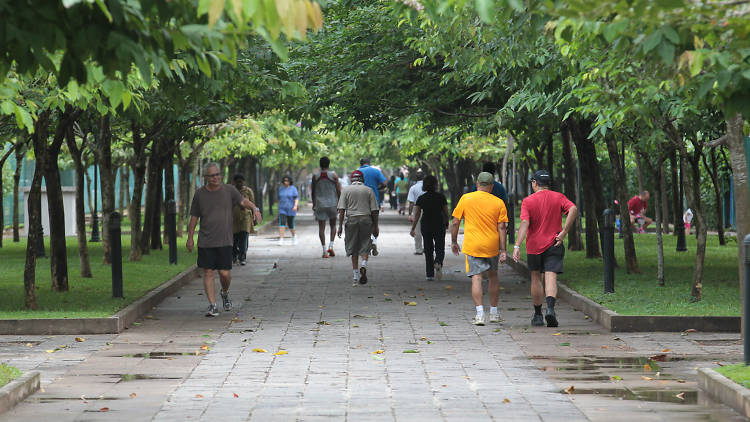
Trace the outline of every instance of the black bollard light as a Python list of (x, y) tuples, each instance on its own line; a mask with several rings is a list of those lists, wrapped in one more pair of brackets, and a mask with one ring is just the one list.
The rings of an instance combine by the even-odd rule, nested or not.
[(176, 228), (176, 216), (177, 212), (176, 208), (176, 204), (174, 200), (171, 199), (166, 202), (166, 215), (165, 222), (169, 245), (169, 263), (177, 265), (177, 251)]
[(745, 254), (744, 265), (744, 303), (743, 316), (744, 322), (743, 326), (744, 348), (744, 356), (745, 366), (750, 365), (750, 330), (748, 326), (748, 308), (750, 305), (750, 233), (744, 237), (744, 250)]
[(604, 293), (614, 293), (614, 270), (615, 266), (614, 245), (614, 219), (615, 215), (614, 211), (610, 209), (606, 209), (603, 214), (603, 222), (601, 230), (601, 237), (602, 251), (604, 270)]
[(686, 243), (686, 239), (684, 231), (684, 223), (680, 217), (675, 225), (675, 229), (677, 232), (677, 240), (676, 251), (680, 252), (687, 251)]
[(39, 235), (36, 242), (35, 247), (35, 252), (36, 258), (41, 258), (46, 257), (45, 247), (44, 240), (44, 231), (42, 226), (40, 224), (39, 231)]
[(122, 254), (121, 237), (121, 216), (117, 211), (110, 214), (109, 226), (111, 263), (112, 273), (112, 295), (116, 298), (123, 298)]

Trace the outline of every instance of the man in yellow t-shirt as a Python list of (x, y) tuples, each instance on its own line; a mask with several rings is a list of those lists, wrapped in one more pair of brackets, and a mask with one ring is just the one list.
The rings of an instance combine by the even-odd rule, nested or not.
[(507, 257), (506, 252), (506, 225), (508, 221), (506, 208), (502, 200), (491, 194), (494, 180), (493, 175), (487, 172), (482, 172), (477, 177), (477, 191), (463, 195), (452, 213), (453, 218), (451, 227), (452, 251), (455, 255), (459, 255), (460, 246), (458, 242), (458, 236), (461, 219), (464, 219), (464, 239), (462, 252), (466, 255), (466, 265), (467, 275), (472, 279), (472, 296), (476, 309), (476, 315), (473, 322), (476, 325), (484, 325), (484, 311), (482, 295), (482, 272), (487, 271), (489, 282), (490, 308), (490, 322), (499, 322), (498, 306), (499, 296), (498, 263), (504, 263)]

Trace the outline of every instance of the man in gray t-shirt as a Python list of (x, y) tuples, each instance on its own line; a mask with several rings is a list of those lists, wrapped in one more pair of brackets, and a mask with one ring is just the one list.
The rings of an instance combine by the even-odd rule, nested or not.
[[(319, 162), (321, 170), (318, 174), (313, 176), (311, 186), (311, 192), (314, 214), (319, 226), (319, 236), (322, 248), (322, 258), (335, 257), (333, 247), (335, 235), (337, 212), (336, 208), (341, 191), (341, 185), (335, 172), (329, 170), (330, 162), (329, 158), (324, 156), (320, 158)], [(330, 242), (327, 249), (325, 242), (325, 230), (327, 221), (330, 225)]]
[[(337, 207), (339, 215), (339, 223), (337, 233), (340, 238), (342, 234), (342, 225), (346, 214), (345, 245), (347, 256), (351, 256), (353, 272), (353, 285), (367, 283), (367, 261), (372, 245), (372, 234), (376, 237), (379, 233), (378, 223), (379, 205), (372, 189), (363, 184), (364, 176), (360, 170), (354, 170), (350, 177), (352, 184), (343, 188)], [(359, 256), (363, 260), (358, 268)]]
[(255, 220), (260, 221), (262, 217), (257, 207), (248, 199), (242, 196), (234, 186), (222, 183), (220, 168), (217, 163), (208, 163), (204, 169), (205, 185), (196, 191), (191, 205), (190, 216), (186, 246), (189, 252), (193, 251), (195, 229), (199, 220), (201, 224), (198, 239), (198, 250), (197, 267), (204, 269), (204, 287), (209, 304), (206, 316), (218, 316), (218, 311), (215, 301), (214, 271), (218, 271), (222, 288), (220, 293), (223, 301), (224, 310), (228, 312), (233, 308), (228, 296), (228, 290), (231, 283), (231, 276), (233, 233), (232, 220), (233, 212), (233, 206), (238, 205), (254, 211)]

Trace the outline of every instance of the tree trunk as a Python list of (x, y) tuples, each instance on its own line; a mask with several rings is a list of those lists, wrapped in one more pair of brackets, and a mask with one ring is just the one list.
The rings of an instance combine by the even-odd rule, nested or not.
[[(3, 195), (4, 190), (2, 177), (0, 176), (0, 248), (2, 247), (2, 240), (4, 232), (5, 226), (4, 216)], [(2, 170), (4, 167), (5, 163), (12, 153), (17, 146), (12, 143), (10, 148), (3, 156), (0, 160), (0, 175), (3, 174)]]
[(600, 219), (604, 210), (604, 202), (599, 169), (595, 146), (589, 138), (591, 130), (590, 122), (586, 121), (579, 122), (575, 119), (570, 118), (566, 121), (571, 132), (571, 137), (575, 144), (581, 171), (581, 179), (583, 186), (583, 199), (586, 222), (585, 232), (586, 240), (586, 257), (590, 259), (601, 257), (598, 228)]
[(674, 229), (673, 234), (677, 237), (677, 226), (679, 219), (683, 219), (682, 212), (682, 203), (679, 186), (680, 184), (680, 180), (678, 171), (677, 154), (676, 150), (673, 148), (669, 154), (671, 174), (672, 206), (672, 221)]
[(716, 204), (715, 210), (716, 214), (716, 228), (718, 235), (719, 245), (726, 245), (724, 229), (723, 214), (721, 205), (722, 201), (721, 189), (718, 174), (718, 165), (715, 150), (712, 148), (710, 152), (711, 165), (709, 167), (705, 154), (702, 155), (703, 164), (707, 172), (711, 178)]
[(142, 136), (140, 127), (135, 121), (131, 121), (131, 130), (133, 142), (133, 151), (132, 172), (134, 177), (132, 198), (130, 202), (129, 213), (131, 224), (131, 246), (129, 256), (129, 261), (140, 261), (142, 257), (143, 251), (141, 247), (141, 210), (146, 168), (146, 159), (145, 154), (147, 142)]
[[(66, 135), (66, 139), (68, 148), (75, 167), (76, 187), (75, 207), (76, 211), (77, 245), (78, 244), (79, 263), (80, 275), (85, 278), (91, 278), (92, 274), (86, 236), (85, 206), (84, 193), (85, 186), (84, 175), (85, 171), (82, 160), (82, 148), (78, 148), (75, 140), (75, 136), (71, 127)], [(86, 143), (84, 138), (83, 146)]]
[[(576, 199), (576, 178), (577, 168), (573, 159), (570, 142), (570, 133), (567, 127), (561, 127), (562, 143), (562, 151), (564, 167), (564, 193), (569, 198)], [(568, 235), (568, 249), (575, 251), (583, 250), (584, 247), (581, 235), (580, 219), (577, 218), (575, 224), (572, 226), (571, 231)]]
[(20, 194), (19, 196), (20, 181), (23, 159), (27, 151), (26, 142), (25, 140), (23, 143), (18, 145), (15, 151), (16, 167), (13, 178), (14, 182), (13, 189), (13, 232), (13, 242), (20, 242), (20, 229), (19, 206)]
[(662, 229), (664, 234), (669, 234), (670, 230), (669, 226), (670, 222), (669, 216), (670, 216), (668, 203), (669, 205), (667, 190), (667, 186), (665, 172), (663, 167), (664, 163), (664, 159), (662, 155), (660, 162), (662, 166), (659, 171), (660, 183), (662, 191), (661, 199), (662, 219)]
[(730, 153), (730, 162), (734, 186), (735, 223), (737, 232), (738, 252), (739, 281), (742, 290), (744, 279), (744, 248), (741, 246), (745, 236), (750, 232), (750, 212), (746, 211), (750, 208), (750, 193), (748, 183), (748, 171), (746, 158), (744, 149), (743, 132), (743, 117), (738, 113), (728, 119), (727, 124), (726, 145)]
[(611, 163), (614, 171), (615, 179), (615, 192), (619, 203), (621, 219), (621, 231), (623, 235), (623, 243), (625, 256), (626, 268), (626, 273), (640, 273), (629, 215), (627, 208), (627, 201), (626, 180), (625, 170), (617, 147), (617, 143), (611, 132), (605, 136), (605, 140)]
[[(164, 192), (165, 216), (167, 212), (166, 207), (166, 202), (170, 200), (176, 200), (175, 192), (174, 173), (174, 154), (170, 151), (165, 158), (164, 163), (164, 186), (165, 192)], [(164, 243), (168, 244), (169, 240), (169, 235), (166, 229), (164, 231)]]
[[(696, 230), (697, 240), (695, 263), (692, 286), (691, 291), (692, 301), (698, 301), (702, 300), (702, 282), (704, 269), (707, 235), (707, 230), (705, 217), (701, 204), (700, 191), (696, 188), (694, 184), (688, 181), (684, 186), (685, 192), (694, 214), (693, 222)], [(700, 176), (699, 157), (701, 153), (700, 149), (695, 149), (693, 158), (689, 157), (686, 146), (682, 144), (679, 149), (680, 157), (681, 161), (687, 163), (691, 173), (692, 180), (700, 181)]]
[(113, 165), (112, 160), (111, 142), (112, 134), (111, 130), (110, 115), (100, 117), (95, 151), (100, 172), (101, 193), (102, 207), (102, 219), (101, 234), (103, 253), (103, 262), (106, 266), (111, 263), (111, 243), (109, 227), (110, 215), (115, 211), (115, 174), (116, 170)]
[(665, 211), (663, 208), (663, 199), (665, 195), (665, 187), (663, 183), (664, 178), (663, 172), (662, 159), (661, 154), (656, 164), (657, 173), (655, 191), (655, 217), (657, 244), (657, 280), (659, 286), (665, 286), (664, 257), (663, 246), (662, 225), (663, 215), (665, 215)]
[[(28, 233), (27, 238), (26, 256), (24, 272), (24, 305), (26, 309), (36, 310), (38, 307), (36, 301), (35, 288), (36, 252), (36, 246), (38, 242), (43, 241), (42, 237), (41, 206), (41, 185), (45, 155), (37, 156), (34, 173), (27, 200), (28, 218), (25, 224)], [(48, 109), (39, 114), (37, 120), (34, 124), (34, 132), (32, 135), (32, 147), (38, 143), (45, 144), (48, 137), (49, 129), (49, 117), (51, 112)]]
[(182, 160), (177, 160), (180, 161), (178, 172), (178, 189), (179, 205), (177, 208), (178, 212), (176, 233), (179, 238), (184, 234), (184, 229), (189, 212), (188, 193), (190, 189), (191, 171), (192, 163), (188, 161), (182, 163)]

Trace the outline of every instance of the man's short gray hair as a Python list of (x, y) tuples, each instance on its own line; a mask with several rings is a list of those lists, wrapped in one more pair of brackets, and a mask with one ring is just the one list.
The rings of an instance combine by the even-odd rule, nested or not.
[(209, 162), (203, 166), (203, 173), (204, 175), (207, 174), (208, 169), (212, 167), (216, 167), (219, 172), (221, 172), (221, 167), (219, 163), (215, 162)]

